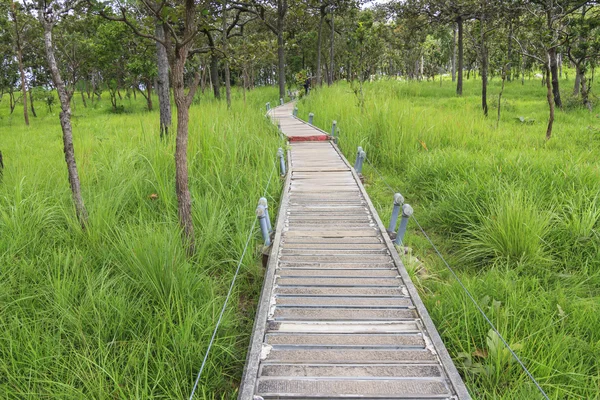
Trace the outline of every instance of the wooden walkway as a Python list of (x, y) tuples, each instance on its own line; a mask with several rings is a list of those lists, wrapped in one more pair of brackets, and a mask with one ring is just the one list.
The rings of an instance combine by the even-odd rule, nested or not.
[[(293, 117), (291, 103), (271, 110), (270, 115), (291, 141), (288, 157), (288, 172), (276, 226), (276, 230), (239, 395), (239, 400), (360, 398), (393, 399), (471, 399), (403, 265), (357, 175), (335, 145), (328, 141), (325, 133)], [(317, 141), (296, 141), (300, 137)]]

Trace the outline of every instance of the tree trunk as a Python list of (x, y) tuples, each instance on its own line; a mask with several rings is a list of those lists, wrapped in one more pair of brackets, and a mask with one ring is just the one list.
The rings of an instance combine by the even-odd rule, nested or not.
[(152, 84), (150, 80), (148, 80), (145, 86), (146, 86), (146, 90), (147, 96), (146, 96), (148, 112), (153, 110), (152, 93)]
[(322, 66), (321, 67), (322, 52), (322, 29), (323, 23), (325, 16), (323, 12), (321, 12), (319, 23), (317, 43), (317, 55), (316, 78), (316, 85), (319, 86), (322, 84), (321, 77), (321, 72)]
[[(159, 102), (160, 124), (160, 138), (164, 137), (168, 135), (172, 124), (172, 117), (169, 80), (169, 62), (166, 48), (161, 43), (157, 42), (156, 44), (157, 56), (157, 67), (158, 73), (156, 90)], [(162, 24), (156, 21), (155, 32), (157, 38), (164, 39), (164, 29)]]
[(218, 72), (218, 58), (216, 54), (212, 51), (210, 59), (210, 70), (211, 84), (212, 82), (214, 96), (216, 99), (220, 99), (220, 82)]
[(485, 19), (483, 16), (480, 20), (481, 42), (481, 70), (480, 70), (482, 81), (482, 96), (481, 100), (482, 108), (485, 118), (488, 116), (487, 91), (488, 75), (488, 58), (486, 45), (485, 34)]
[[(177, 112), (177, 129), (175, 159), (176, 177), (176, 192), (178, 203), (178, 214), (180, 225), (182, 229), (182, 238), (187, 250), (189, 257), (195, 253), (195, 242), (193, 222), (191, 208), (191, 197), (189, 186), (187, 155), (189, 112), (189, 107), (191, 103), (186, 96), (184, 88), (184, 70), (185, 62), (187, 57), (177, 54), (172, 66), (173, 91)], [(180, 49), (178, 53), (188, 53)]]
[(279, 92), (279, 96), (281, 99), (285, 99), (285, 62), (284, 45), (283, 26), (283, 22), (281, 28), (277, 36), (278, 42), (278, 76)]
[(507, 78), (507, 71), (509, 67), (508, 66), (509, 62), (506, 66), (502, 71), (502, 80), (501, 91), (499, 92), (498, 99), (498, 109), (497, 116), (496, 129), (498, 129), (500, 119), (501, 115), (501, 101), (505, 85), (505, 82)]
[(457, 81), (457, 87), (456, 91), (457, 95), (462, 96), (463, 90), (463, 68), (464, 64), (463, 41), (463, 22), (462, 17), (458, 17), (457, 21), (458, 29), (458, 61), (457, 74), (458, 72)]
[(223, 38), (224, 65), (226, 96), (227, 108), (230, 109), (231, 107), (231, 93), (230, 70), (228, 55), (227, 28), (227, 17), (226, 0), (223, 0), (223, 17), (222, 15)]
[(48, 64), (50, 68), (54, 84), (57, 90), (61, 107), (61, 111), (59, 115), (63, 136), (64, 151), (70, 185), (77, 216), (82, 228), (85, 229), (88, 217), (81, 193), (81, 189), (75, 157), (71, 121), (71, 114), (69, 98), (64, 84), (55, 58), (52, 37), (52, 25), (44, 20), (44, 14), (40, 10), (40, 19), (44, 27), (44, 40)]
[(585, 107), (591, 112), (593, 111), (592, 105), (590, 101), (589, 100), (589, 95), (591, 84), (587, 85), (585, 74), (582, 74), (581, 79), (581, 92), (582, 102)]
[(9, 100), (10, 116), (13, 113), (16, 106), (16, 101), (14, 95), (14, 93), (11, 86), (9, 89)]
[(330, 48), (330, 66), (329, 70), (330, 73), (328, 79), (328, 86), (332, 85), (334, 80), (334, 41), (335, 37), (334, 24), (334, 13), (332, 9), (331, 14), (331, 27)]
[(509, 25), (509, 35), (507, 43), (507, 58), (506, 71), (505, 76), (506, 74), (506, 80), (511, 81), (512, 77), (512, 45), (513, 29), (513, 25), (512, 18)]
[(574, 96), (578, 96), (580, 92), (581, 80), (582, 76), (581, 69), (579, 64), (575, 64), (576, 72), (574, 87), (573, 94)]
[(557, 58), (556, 47), (551, 47), (548, 51), (549, 62), (550, 62), (551, 79), (554, 101), (557, 107), (562, 108), (562, 104), (560, 95), (558, 73), (558, 65)]
[(452, 72), (452, 82), (456, 82), (456, 68), (457, 48), (456, 39), (457, 35), (457, 31), (456, 22), (453, 26), (453, 33), (452, 54), (451, 66)]
[(546, 134), (546, 140), (549, 140), (551, 137), (554, 118), (554, 113), (555, 109), (554, 104), (554, 99), (552, 90), (551, 79), (551, 73), (549, 65), (546, 65), (545, 70), (546, 68), (546, 75), (545, 73), (546, 78), (547, 96), (547, 100), (549, 107), (549, 117), (547, 129)]
[(80, 92), (82, 100), (82, 102), (85, 108), (87, 108), (87, 104), (84, 91), (83, 88), (82, 88)]
[(12, 12), (11, 10), (12, 18), (14, 23), (15, 31), (15, 41), (17, 53), (17, 58), (21, 81), (24, 120), (26, 125), (29, 126), (29, 121), (27, 105), (27, 87), (25, 74), (23, 62), (22, 57), (22, 52), (20, 35), (18, 26), (18, 22), (15, 2), (11, 0), (11, 4)]
[(29, 93), (30, 106), (32, 114), (34, 117), (38, 117), (37, 116), (34, 105), (34, 100), (32, 92), (32, 88), (30, 87), (28, 91)]

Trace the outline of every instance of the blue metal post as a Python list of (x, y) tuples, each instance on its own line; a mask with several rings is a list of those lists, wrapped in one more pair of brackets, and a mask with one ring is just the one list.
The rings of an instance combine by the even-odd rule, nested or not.
[(413, 215), (413, 208), (408, 204), (404, 204), (402, 208), (402, 217), (395, 241), (393, 242), (397, 245), (402, 245), (404, 236), (405, 235), (409, 218)]
[(267, 247), (271, 245), (269, 231), (268, 229), (266, 217), (266, 210), (264, 206), (260, 205), (259, 205), (256, 210), (256, 214), (259, 221), (260, 226), (262, 235), (263, 236), (264, 244)]
[(279, 157), (280, 169), (280, 174), (281, 176), (285, 176), (286, 174), (286, 168), (285, 161), (284, 152), (282, 148), (279, 148), (277, 153), (278, 159)]
[(366, 152), (361, 149), (357, 155), (357, 158), (354, 167), (357, 173), (361, 173), (363, 164), (366, 157)]
[(313, 123), (314, 114), (313, 113), (309, 113), (308, 118), (308, 122), (311, 126)]
[(268, 102), (266, 103), (266, 107), (267, 113), (269, 111), (271, 107), (270, 106), (270, 102)]
[(298, 108), (296, 107), (294, 107), (293, 112), (293, 116), (296, 117), (297, 117), (298, 113)]
[(268, 203), (266, 198), (265, 197), (261, 197), (259, 200), (258, 204), (259, 206), (263, 206), (265, 210), (265, 215), (267, 223), (268, 233), (272, 232), (272, 227), (268, 210)]
[(404, 202), (403, 196), (399, 193), (394, 194), (393, 209), (390, 221), (388, 228), (388, 232), (393, 232), (395, 231), (400, 209)]

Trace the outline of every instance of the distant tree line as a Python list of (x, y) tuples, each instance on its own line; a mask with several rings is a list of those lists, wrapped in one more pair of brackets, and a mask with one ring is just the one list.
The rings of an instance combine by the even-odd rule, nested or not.
[(487, 85), (490, 77), (499, 77), (503, 82), (523, 82), (526, 76), (539, 73), (546, 88), (549, 113), (546, 138), (551, 138), (555, 107), (563, 107), (559, 77), (565, 64), (575, 69), (572, 96), (591, 111), (593, 105), (591, 89), (596, 67), (600, 58), (600, 6), (598, 1), (568, 0), (396, 0), (368, 7), (359, 0), (48, 0), (0, 0), (0, 101), (8, 101), (11, 114), (21, 102), (26, 125), (41, 103), (50, 110), (58, 105), (73, 198), (81, 223), (85, 228), (87, 215), (80, 192), (70, 122), (71, 108), (88, 106), (108, 95), (113, 112), (122, 111), (124, 96), (144, 97), (148, 110), (154, 109), (153, 94), (158, 97), (160, 136), (171, 135), (173, 102), (176, 110), (176, 188), (182, 233), (191, 255), (195, 251), (187, 167), (187, 142), (189, 109), (198, 90), (211, 93), (231, 106), (231, 86), (238, 86), (245, 92), (259, 85), (277, 85), (282, 99), (300, 82), (311, 78), (316, 86), (342, 79), (360, 83), (376, 77), (390, 77), (412, 80), (433, 80), (447, 74), (456, 84), (456, 95), (462, 95), (464, 80), (478, 74), (481, 81), (481, 104), (483, 115), (488, 115)]

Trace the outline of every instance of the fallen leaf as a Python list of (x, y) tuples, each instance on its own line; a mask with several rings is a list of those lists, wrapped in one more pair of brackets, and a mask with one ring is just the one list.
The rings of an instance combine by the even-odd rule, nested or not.
[(483, 349), (477, 349), (471, 354), (475, 357), (477, 357), (484, 358), (484, 359), (488, 357), (488, 353), (487, 350)]

